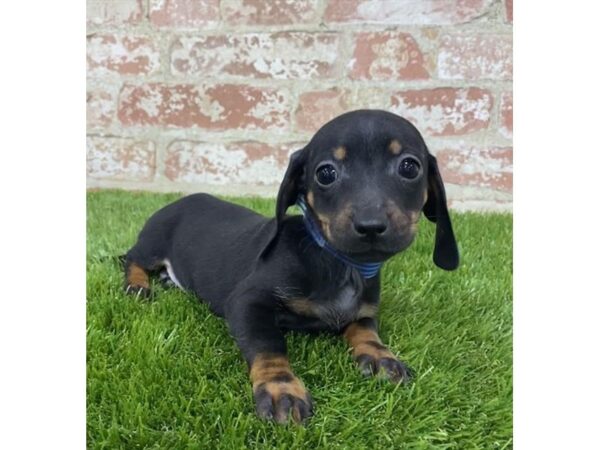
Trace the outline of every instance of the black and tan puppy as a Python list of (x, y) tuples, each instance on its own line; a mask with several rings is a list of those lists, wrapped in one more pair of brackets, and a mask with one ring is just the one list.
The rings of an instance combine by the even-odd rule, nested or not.
[[(377, 317), (380, 289), (379, 268), (384, 261), (407, 248), (414, 239), (421, 211), (437, 225), (433, 260), (441, 269), (452, 270), (458, 266), (458, 253), (446, 204), (445, 191), (436, 162), (416, 128), (405, 119), (385, 111), (361, 110), (341, 115), (321, 128), (307, 145), (293, 154), (278, 194), (275, 219), (266, 218), (247, 209), (204, 194), (189, 195), (160, 210), (149, 219), (126, 258), (126, 288), (128, 292), (146, 295), (150, 292), (149, 274), (159, 273), (204, 300), (216, 314), (225, 318), (249, 366), (257, 413), (261, 417), (283, 422), (291, 415), (296, 422), (312, 415), (312, 400), (303, 383), (292, 372), (286, 353), (285, 330), (328, 331), (342, 334), (350, 346), (361, 371), (367, 375), (380, 372), (394, 381), (407, 381), (411, 375), (409, 369), (382, 344), (377, 332)], [(285, 216), (287, 208), (297, 202), (305, 216)]]

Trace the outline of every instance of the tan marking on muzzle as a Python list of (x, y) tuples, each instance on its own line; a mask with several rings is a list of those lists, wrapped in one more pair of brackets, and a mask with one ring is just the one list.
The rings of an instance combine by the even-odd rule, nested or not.
[(311, 191), (310, 190), (307, 194), (307, 202), (310, 207), (314, 209), (314, 193)]
[(411, 222), (410, 229), (410, 230), (412, 234), (416, 234), (418, 226), (418, 222), (420, 217), (421, 211), (419, 210), (417, 211), (413, 211), (409, 212), (409, 218)]
[(319, 220), (324, 233), (325, 234), (327, 238), (331, 240), (330, 224), (330, 220), (325, 216), (317, 212), (316, 213), (316, 214)]

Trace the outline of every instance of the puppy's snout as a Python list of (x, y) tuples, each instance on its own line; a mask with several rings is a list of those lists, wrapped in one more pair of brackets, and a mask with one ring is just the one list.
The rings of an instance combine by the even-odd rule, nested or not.
[(388, 225), (385, 220), (374, 218), (367, 219), (360, 219), (353, 222), (354, 229), (356, 233), (362, 237), (374, 238), (382, 234), (387, 230)]

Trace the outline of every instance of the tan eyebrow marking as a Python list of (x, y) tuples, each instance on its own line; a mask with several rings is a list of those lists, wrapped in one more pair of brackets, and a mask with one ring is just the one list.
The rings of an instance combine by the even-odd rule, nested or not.
[(336, 160), (341, 160), (345, 159), (347, 155), (347, 151), (345, 147), (343, 146), (339, 146), (334, 150), (333, 154)]
[(389, 146), (389, 150), (392, 154), (397, 155), (401, 152), (402, 148), (402, 146), (398, 140), (394, 139), (390, 142)]

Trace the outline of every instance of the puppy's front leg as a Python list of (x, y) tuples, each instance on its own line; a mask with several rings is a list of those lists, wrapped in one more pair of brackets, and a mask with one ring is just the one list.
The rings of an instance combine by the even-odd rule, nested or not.
[(353, 356), (357, 363), (363, 375), (369, 376), (383, 372), (392, 382), (407, 382), (411, 377), (411, 371), (408, 366), (396, 358), (385, 345), (383, 345), (378, 335), (376, 322), (374, 318), (367, 317), (353, 322), (347, 326), (343, 333), (344, 338), (352, 348)]
[(312, 399), (301, 380), (292, 372), (287, 355), (284, 335), (277, 325), (275, 317), (275, 301), (267, 295), (255, 292), (232, 297), (228, 310), (227, 319), (231, 330), (249, 366), (257, 414), (262, 418), (282, 423), (286, 423), (290, 414), (295, 422), (301, 422), (312, 415)]

